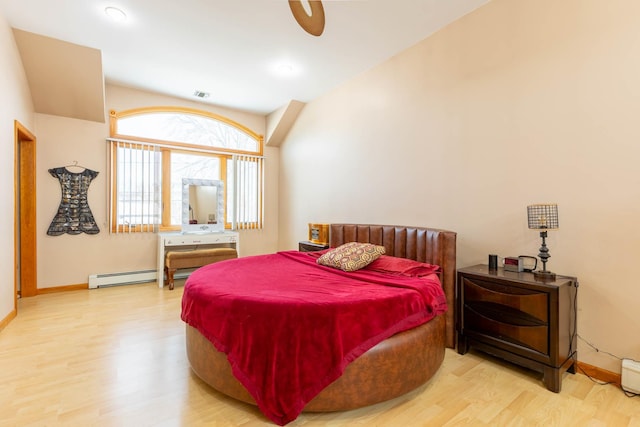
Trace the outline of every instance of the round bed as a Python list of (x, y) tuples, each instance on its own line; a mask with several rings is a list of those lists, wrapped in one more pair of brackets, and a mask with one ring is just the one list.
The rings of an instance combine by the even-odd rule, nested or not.
[[(336, 247), (351, 241), (384, 245), (387, 255), (415, 260), (421, 262), (439, 265), (442, 269), (441, 280), (447, 299), (448, 311), (417, 327), (396, 334), (374, 346), (347, 366), (342, 376), (325, 388), (304, 407), (304, 411), (315, 412), (337, 411), (358, 408), (398, 397), (426, 383), (439, 368), (444, 358), (445, 347), (454, 347), (454, 295), (456, 252), (456, 232), (417, 227), (347, 224), (331, 224), (330, 229), (330, 247)], [(225, 354), (220, 352), (196, 328), (186, 325), (186, 349), (191, 368), (203, 381), (222, 393), (242, 401), (255, 404), (254, 399), (233, 375)]]

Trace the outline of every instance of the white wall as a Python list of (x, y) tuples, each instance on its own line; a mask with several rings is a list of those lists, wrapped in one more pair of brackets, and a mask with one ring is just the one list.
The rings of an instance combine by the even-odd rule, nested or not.
[(0, 282), (0, 325), (14, 310), (15, 291), (14, 286), (14, 226), (15, 222), (14, 207), (14, 161), (15, 157), (14, 148), (14, 121), (17, 120), (29, 130), (33, 131), (33, 107), (24, 71), (21, 64), (21, 60), (14, 41), (12, 32), (3, 15), (0, 14), (0, 149), (2, 153), (0, 157), (0, 180), (3, 184), (0, 188), (0, 200), (4, 201), (0, 206), (0, 239), (3, 243), (0, 247), (0, 270), (4, 273), (3, 278)]
[[(487, 253), (506, 255), (538, 255), (540, 236), (526, 226), (526, 206), (533, 203), (558, 202), (561, 229), (549, 233), (550, 271), (580, 278), (578, 331), (581, 337), (618, 356), (640, 359), (638, 303), (640, 291), (633, 267), (640, 257), (640, 127), (637, 119), (640, 90), (640, 3), (634, 0), (495, 0), (397, 56), (306, 105), (281, 147), (280, 206), (280, 249), (291, 248), (306, 237), (308, 222), (355, 222), (439, 227), (458, 231), (458, 266), (487, 262)], [(590, 348), (580, 339), (578, 360), (619, 373), (620, 361)]]
[[(153, 234), (111, 235), (108, 231), (108, 214), (107, 210), (108, 178), (107, 149), (105, 140), (109, 135), (108, 118), (104, 124), (48, 115), (36, 114), (36, 132), (38, 139), (37, 209), (38, 247), (38, 288), (44, 288), (86, 283), (90, 274), (156, 269), (157, 236)], [(60, 183), (46, 171), (51, 168), (71, 164), (75, 161), (100, 173), (89, 188), (89, 205), (101, 230), (97, 235), (74, 235), (48, 236), (46, 232), (60, 202)], [(265, 128), (264, 116), (211, 106), (112, 85), (106, 85), (107, 110), (119, 110), (160, 105), (183, 106), (208, 110), (232, 119), (263, 135)], [(277, 243), (277, 187), (278, 149), (265, 149), (267, 174), (265, 229), (261, 231), (242, 231), (240, 238), (240, 255), (244, 256), (275, 251)]]

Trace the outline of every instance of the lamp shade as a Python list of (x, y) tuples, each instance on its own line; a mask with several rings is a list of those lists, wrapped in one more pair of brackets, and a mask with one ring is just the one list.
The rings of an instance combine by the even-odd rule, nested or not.
[(535, 204), (527, 206), (528, 220), (528, 229), (535, 229), (544, 230), (551, 229), (559, 229), (558, 214), (558, 208), (557, 204)]

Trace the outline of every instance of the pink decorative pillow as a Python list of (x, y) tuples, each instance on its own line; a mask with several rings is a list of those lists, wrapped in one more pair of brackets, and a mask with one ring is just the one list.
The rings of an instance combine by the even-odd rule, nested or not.
[(350, 242), (328, 251), (317, 259), (318, 264), (340, 269), (344, 271), (355, 271), (368, 265), (385, 253), (384, 247), (366, 243)]

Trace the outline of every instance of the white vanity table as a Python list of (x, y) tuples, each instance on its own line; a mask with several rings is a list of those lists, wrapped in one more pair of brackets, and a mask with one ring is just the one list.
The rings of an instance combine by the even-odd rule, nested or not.
[(233, 248), (239, 251), (238, 233), (233, 231), (218, 231), (220, 232), (202, 233), (197, 233), (193, 232), (189, 233), (176, 232), (168, 233), (158, 233), (158, 250), (157, 259), (158, 263), (157, 270), (157, 281), (160, 288), (164, 288), (164, 274), (165, 254), (168, 249), (175, 250), (182, 250), (224, 247)]

